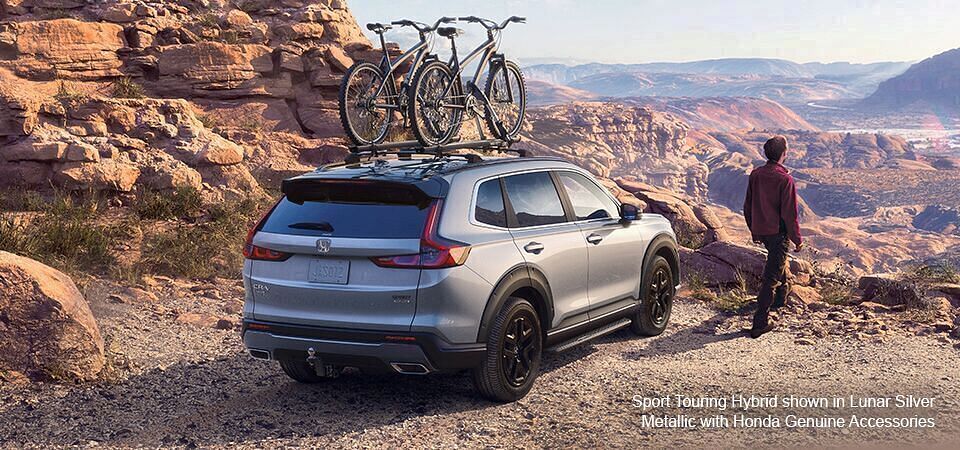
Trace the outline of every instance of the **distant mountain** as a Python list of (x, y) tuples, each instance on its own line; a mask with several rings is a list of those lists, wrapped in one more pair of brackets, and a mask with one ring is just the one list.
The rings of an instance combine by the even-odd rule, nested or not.
[(710, 132), (731, 132), (749, 130), (789, 130), (818, 131), (818, 129), (788, 108), (773, 101), (759, 98), (734, 97), (686, 98), (639, 97), (619, 100), (630, 105), (645, 106), (657, 111), (662, 111), (677, 116), (696, 130)]
[(613, 72), (587, 76), (570, 82), (568, 86), (602, 96), (615, 97), (654, 96), (677, 97), (752, 97), (769, 99), (780, 102), (800, 102), (857, 97), (857, 95), (839, 83), (811, 78), (792, 78), (751, 75), (694, 74), (690, 73), (617, 73)]
[(569, 103), (580, 101), (588, 101), (597, 98), (596, 94), (571, 87), (538, 80), (528, 80), (526, 84), (528, 101), (532, 106), (538, 106)]
[(960, 47), (937, 55), (911, 66), (905, 73), (881, 83), (875, 93), (869, 97), (863, 102), (865, 106), (877, 106), (899, 108), (914, 106), (930, 106), (942, 108), (960, 109)]
[[(856, 64), (843, 62), (833, 63), (808, 63), (802, 64), (780, 59), (748, 58), (731, 58), (677, 63), (669, 62), (634, 64), (608, 64), (594, 63), (571, 66), (562, 64), (528, 65), (524, 70), (528, 78), (560, 84), (572, 84), (582, 79), (599, 75), (628, 74), (640, 74), (648, 79), (654, 74), (680, 74), (712, 76), (720, 78), (701, 78), (701, 82), (709, 84), (740, 81), (742, 90), (743, 82), (753, 79), (758, 83), (803, 84), (807, 86), (798, 92), (802, 97), (789, 99), (802, 102), (808, 99), (835, 98), (839, 94), (846, 98), (861, 98), (871, 93), (881, 81), (899, 75), (908, 68), (910, 63), (900, 62), (885, 62), (866, 64)], [(728, 95), (716, 89), (702, 94), (684, 93), (672, 95)], [(810, 97), (811, 89), (825, 87), (827, 92)], [(655, 92), (646, 92), (645, 95), (662, 95)], [(740, 95), (762, 95), (748, 92)], [(660, 76), (661, 81), (670, 79)], [(800, 83), (796, 80), (807, 80)]]

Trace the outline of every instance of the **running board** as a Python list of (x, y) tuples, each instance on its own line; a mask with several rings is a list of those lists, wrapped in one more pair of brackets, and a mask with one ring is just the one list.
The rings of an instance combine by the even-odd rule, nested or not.
[(586, 334), (581, 335), (569, 341), (561, 343), (547, 349), (547, 351), (554, 352), (562, 352), (586, 342), (615, 332), (627, 327), (631, 324), (632, 320), (629, 318), (623, 318), (623, 319), (600, 328)]

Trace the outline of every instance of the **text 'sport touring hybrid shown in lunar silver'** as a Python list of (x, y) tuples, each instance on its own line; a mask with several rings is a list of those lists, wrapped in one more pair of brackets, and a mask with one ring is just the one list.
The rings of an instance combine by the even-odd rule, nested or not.
[(310, 383), (336, 377), (346, 367), (421, 375), (442, 371), (471, 370), (478, 392), (495, 401), (516, 401), (530, 390), (540, 370), (542, 354), (562, 350), (626, 327), (641, 335), (659, 335), (666, 327), (679, 277), (675, 235), (666, 219), (656, 214), (639, 214), (635, 207), (619, 203), (588, 172), (563, 160), (550, 158), (510, 158), (484, 159), (473, 156), (422, 157), (402, 155), (329, 166), (283, 182), (283, 199), (250, 231), (245, 249), (244, 281), (246, 288), (243, 341), (255, 358), (275, 360), (292, 379)]

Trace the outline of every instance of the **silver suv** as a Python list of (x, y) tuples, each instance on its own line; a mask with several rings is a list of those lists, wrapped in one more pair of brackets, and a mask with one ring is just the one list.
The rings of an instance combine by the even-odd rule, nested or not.
[(512, 401), (523, 397), (533, 386), (544, 351), (559, 351), (629, 326), (640, 335), (659, 335), (666, 328), (679, 278), (676, 238), (669, 222), (659, 215), (639, 213), (635, 206), (621, 204), (586, 171), (561, 159), (539, 157), (483, 159), (473, 156), (417, 157), (405, 156), (328, 166), (282, 182), (283, 199), (250, 231), (245, 248), (244, 282), (246, 290), (242, 341), (254, 358), (276, 360), (292, 379), (310, 383), (337, 376), (344, 367), (422, 375), (439, 371), (471, 370), (478, 391), (491, 400)]

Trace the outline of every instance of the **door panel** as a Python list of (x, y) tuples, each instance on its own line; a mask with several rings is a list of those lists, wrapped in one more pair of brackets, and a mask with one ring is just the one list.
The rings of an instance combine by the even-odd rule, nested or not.
[(586, 312), (589, 308), (587, 293), (587, 249), (578, 226), (574, 223), (567, 222), (568, 212), (564, 208), (550, 172), (542, 171), (509, 176), (502, 179), (506, 198), (510, 231), (516, 244), (527, 263), (543, 272), (548, 280), (553, 298), (554, 315), (551, 328), (569, 318)]
[(587, 294), (588, 281), (587, 276), (587, 250), (580, 231), (575, 223), (552, 225), (549, 230), (541, 228), (525, 230), (510, 230), (526, 262), (544, 273), (550, 285), (554, 306), (554, 316), (551, 328), (566, 319), (586, 312), (590, 306)]
[(591, 309), (596, 309), (604, 305), (626, 297), (633, 297), (640, 278), (643, 253), (642, 243), (635, 227), (625, 226), (615, 219), (580, 223), (581, 233), (588, 250), (588, 286), (588, 293)]
[(636, 228), (620, 223), (619, 206), (602, 187), (582, 174), (570, 171), (561, 171), (556, 173), (558, 180), (578, 222), (583, 238), (588, 250), (588, 297), (592, 311), (602, 311), (604, 306), (633, 295), (639, 280), (642, 261), (642, 243)]

